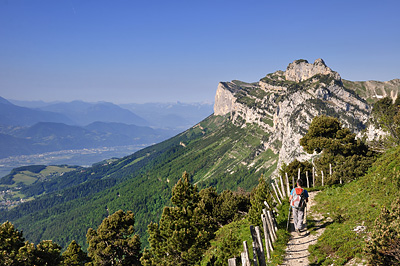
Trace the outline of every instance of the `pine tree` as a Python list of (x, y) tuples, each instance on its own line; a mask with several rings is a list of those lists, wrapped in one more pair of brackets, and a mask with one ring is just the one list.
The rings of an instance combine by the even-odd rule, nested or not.
[(39, 265), (56, 266), (60, 265), (61, 261), (60, 251), (61, 247), (50, 240), (41, 241), (36, 248), (34, 244), (27, 241), (25, 242), (21, 232), (20, 232), (9, 222), (5, 222), (0, 227), (0, 264), (2, 265), (15, 266), (24, 266)]
[(141, 244), (139, 236), (135, 234), (134, 225), (135, 220), (133, 212), (129, 211), (125, 212), (119, 210), (103, 220), (103, 221), (97, 230), (89, 229), (87, 235), (87, 241), (89, 245), (88, 250), (88, 254), (93, 261), (94, 265), (140, 265), (139, 258)]
[(261, 216), (262, 212), (262, 209), (265, 208), (264, 201), (271, 203), (270, 200), (270, 191), (266, 182), (266, 181), (262, 175), (259, 180), (259, 184), (252, 190), (251, 195), (250, 201), (251, 203), (251, 207), (249, 211), (249, 221), (254, 225), (262, 226)]
[(200, 203), (200, 197), (197, 188), (190, 183), (188, 174), (185, 172), (182, 177), (174, 187), (172, 191), (171, 203), (176, 206), (170, 207), (165, 207), (162, 214), (159, 224), (152, 223), (148, 226), (150, 249), (145, 251), (141, 259), (142, 265), (194, 265), (199, 262), (203, 253), (209, 245), (209, 240), (213, 238), (217, 226), (210, 216), (206, 214), (204, 203)]
[(329, 171), (329, 164), (332, 164), (333, 174), (326, 181), (327, 184), (339, 183), (339, 179), (348, 182), (364, 174), (375, 159), (375, 153), (369, 149), (367, 145), (356, 137), (348, 128), (344, 128), (337, 118), (322, 115), (314, 118), (311, 123), (308, 131), (304, 137), (299, 142), (308, 153), (321, 153), (320, 157), (314, 161), (318, 169), (328, 173)]
[(87, 255), (82, 249), (80, 245), (74, 240), (69, 244), (69, 245), (66, 250), (62, 253), (62, 257), (63, 265), (68, 266), (77, 266), (81, 265), (81, 266), (85, 265), (86, 262), (89, 262), (89, 259)]
[(13, 224), (8, 221), (0, 225), (0, 265), (13, 265), (15, 259), (18, 254), (19, 249), (24, 246), (24, 239), (21, 232), (16, 229)]
[(36, 249), (34, 244), (27, 241), (23, 244), (25, 245), (19, 249), (18, 254), (13, 264), (5, 264), (8, 265), (29, 266), (34, 265), (40, 265), (38, 264), (37, 263), (38, 259), (36, 253)]
[(55, 266), (59, 266), (61, 262), (61, 248), (62, 247), (50, 240), (42, 240), (37, 246), (35, 252), (34, 252), (36, 256), (36, 264), (38, 265)]
[(311, 177), (312, 169), (312, 165), (310, 162), (306, 161), (299, 161), (296, 159), (287, 165), (283, 164), (279, 172), (279, 174), (284, 178), (286, 173), (290, 179), (291, 181), (293, 176), (297, 181), (298, 177), (298, 169), (300, 169), (300, 179), (302, 179), (303, 183), (303, 184), (307, 184), (306, 173), (306, 171), (308, 171), (309, 177), (309, 181), (311, 180), (312, 176)]

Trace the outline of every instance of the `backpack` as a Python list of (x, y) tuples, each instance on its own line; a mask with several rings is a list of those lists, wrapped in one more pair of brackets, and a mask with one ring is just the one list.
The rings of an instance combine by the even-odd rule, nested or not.
[(297, 209), (304, 209), (306, 205), (306, 200), (304, 190), (303, 188), (295, 188), (295, 192), (292, 198), (291, 202), (291, 206)]

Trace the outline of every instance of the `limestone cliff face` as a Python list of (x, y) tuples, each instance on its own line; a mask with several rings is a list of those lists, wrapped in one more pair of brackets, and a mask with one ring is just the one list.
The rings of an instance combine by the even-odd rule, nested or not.
[(219, 103), (218, 104), (214, 104), (214, 115), (224, 115), (230, 112), (234, 109), (235, 99), (234, 94), (227, 88), (230, 88), (222, 83), (219, 83), (215, 97), (215, 103)]
[(236, 81), (219, 83), (216, 95), (214, 109), (215, 115), (223, 115), (230, 114), (231, 122), (244, 128), (250, 124), (256, 124), (265, 131), (266, 137), (263, 141), (263, 151), (272, 150), (275, 154), (279, 154), (278, 169), (282, 163), (290, 163), (293, 159), (303, 160), (310, 159), (311, 155), (307, 154), (300, 145), (299, 141), (307, 131), (312, 119), (316, 116), (323, 114), (339, 118), (343, 125), (350, 128), (353, 132), (358, 133), (366, 128), (371, 109), (371, 105), (352, 90), (345, 87), (339, 74), (327, 67), (322, 59), (317, 59), (312, 65), (304, 60), (297, 60), (290, 64), (285, 71), (279, 71), (267, 75), (257, 83), (247, 83)]
[(317, 59), (313, 64), (309, 64), (306, 60), (297, 60), (290, 64), (287, 68), (285, 75), (286, 80), (294, 81), (299, 82), (306, 80), (318, 74), (327, 75), (332, 75), (335, 79), (340, 80), (340, 77), (338, 73), (333, 71), (328, 67), (326, 66), (325, 62), (321, 59)]

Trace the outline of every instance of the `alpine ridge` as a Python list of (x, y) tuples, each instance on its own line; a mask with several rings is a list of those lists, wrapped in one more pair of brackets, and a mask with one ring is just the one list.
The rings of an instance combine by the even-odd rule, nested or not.
[[(342, 122), (344, 126), (349, 128), (355, 133), (359, 133), (367, 127), (373, 101), (381, 97), (376, 97), (377, 91), (383, 95), (397, 96), (400, 85), (396, 80), (387, 83), (371, 81), (365, 83), (345, 81), (345, 86), (339, 74), (328, 67), (322, 59), (318, 59), (312, 64), (302, 59), (290, 63), (285, 71), (278, 71), (268, 74), (257, 83), (246, 83), (240, 81), (220, 82), (216, 91), (214, 110), (214, 115), (225, 115), (229, 114), (231, 122), (242, 127), (255, 123), (262, 128), (269, 137), (263, 140), (263, 151), (270, 149), (279, 155), (277, 169), (283, 163), (290, 163), (293, 159), (308, 160), (313, 156), (306, 153), (299, 143), (300, 138), (305, 134), (308, 127), (314, 117), (323, 114), (336, 117)], [(361, 92), (365, 93), (363, 98), (357, 94)], [(385, 83), (391, 84), (389, 88)], [(368, 86), (368, 91), (364, 88)]]

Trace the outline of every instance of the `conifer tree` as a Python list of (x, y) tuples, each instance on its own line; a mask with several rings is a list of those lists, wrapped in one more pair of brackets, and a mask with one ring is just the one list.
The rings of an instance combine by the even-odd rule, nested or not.
[(300, 179), (302, 179), (303, 183), (303, 184), (307, 184), (306, 175), (306, 171), (308, 171), (309, 177), (309, 181), (311, 180), (312, 176), (311, 177), (312, 169), (312, 165), (310, 162), (306, 161), (298, 161), (296, 158), (295, 160), (288, 164), (289, 165), (283, 164), (282, 166), (280, 170), (279, 169), (279, 174), (284, 178), (286, 173), (291, 181), (293, 176), (297, 181), (298, 175), (298, 169), (300, 169)]
[(37, 262), (38, 260), (36, 254), (36, 249), (34, 244), (27, 241), (23, 244), (25, 245), (19, 249), (18, 254), (13, 262), (13, 264), (6, 264), (9, 265), (28, 266), (34, 265), (38, 265)]
[(21, 232), (16, 229), (13, 224), (8, 221), (0, 225), (0, 265), (12, 265), (15, 259), (18, 254), (19, 249), (24, 246), (24, 239)]
[(89, 259), (87, 255), (82, 249), (80, 245), (74, 240), (69, 244), (69, 245), (66, 250), (62, 253), (62, 257), (63, 265), (68, 266), (81, 266), (85, 265), (85, 263), (89, 262)]
[(319, 170), (323, 170), (325, 173), (329, 173), (329, 164), (332, 165), (333, 174), (325, 181), (329, 184), (339, 183), (339, 179), (348, 182), (364, 174), (375, 159), (375, 153), (369, 149), (367, 145), (363, 141), (356, 139), (356, 135), (347, 128), (344, 128), (337, 118), (322, 115), (313, 118), (308, 131), (304, 137), (299, 142), (308, 153), (321, 153), (320, 157), (314, 161)]
[(97, 230), (89, 229), (87, 235), (87, 241), (89, 245), (88, 250), (88, 254), (93, 261), (93, 265), (140, 265), (139, 259), (140, 247), (141, 245), (139, 236), (135, 234), (134, 225), (135, 220), (133, 212), (130, 211), (124, 212), (120, 210), (105, 218)]
[(261, 216), (262, 212), (262, 209), (265, 208), (264, 201), (271, 203), (270, 200), (270, 191), (269, 189), (266, 181), (262, 175), (259, 179), (259, 184), (252, 190), (251, 195), (250, 201), (251, 203), (251, 207), (249, 211), (249, 221), (254, 225), (262, 226)]
[(241, 218), (248, 213), (250, 206), (250, 200), (249, 193), (243, 192), (233, 192), (229, 190), (226, 190), (218, 195), (217, 203), (214, 208), (214, 213), (213, 218), (214, 216), (219, 225), (224, 225), (228, 224), (233, 221)]
[(50, 266), (56, 266), (60, 265), (61, 261), (60, 251), (61, 247), (50, 240), (41, 241), (36, 248), (34, 244), (27, 241), (25, 242), (21, 232), (16, 229), (13, 224), (9, 222), (5, 222), (0, 227), (0, 265), (17, 266), (45, 265)]
[(173, 188), (171, 200), (173, 207), (165, 207), (162, 214), (159, 224), (152, 223), (148, 226), (150, 249), (144, 251), (141, 261), (143, 265), (194, 265), (200, 261), (203, 253), (209, 245), (209, 240), (213, 238), (216, 226), (211, 217), (206, 214), (204, 203), (200, 203), (200, 197), (197, 188), (190, 183), (188, 174), (184, 172), (183, 176)]
[(59, 266), (61, 262), (61, 246), (55, 243), (51, 240), (43, 240), (37, 245), (35, 253), (36, 257), (36, 265), (57, 266)]

